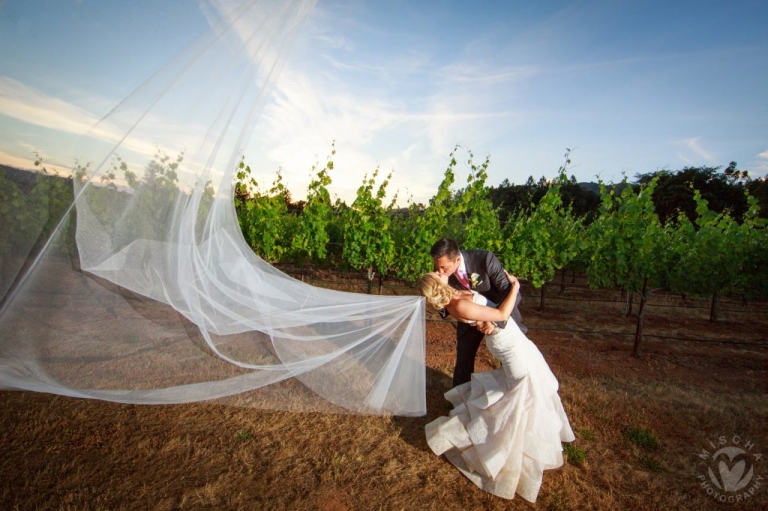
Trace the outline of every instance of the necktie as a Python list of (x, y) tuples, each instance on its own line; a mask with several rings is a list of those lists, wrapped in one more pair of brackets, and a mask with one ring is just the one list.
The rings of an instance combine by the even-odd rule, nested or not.
[(462, 271), (457, 271), (456, 273), (457, 277), (460, 282), (464, 287), (469, 288), (469, 282), (467, 278), (466, 273)]

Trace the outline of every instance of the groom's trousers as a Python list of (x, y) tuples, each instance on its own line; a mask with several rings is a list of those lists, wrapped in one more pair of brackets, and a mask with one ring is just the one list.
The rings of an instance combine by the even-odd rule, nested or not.
[(485, 335), (473, 326), (460, 321), (457, 325), (457, 354), (453, 377), (453, 385), (454, 387), (463, 383), (469, 382), (474, 371), (475, 358), (481, 342)]

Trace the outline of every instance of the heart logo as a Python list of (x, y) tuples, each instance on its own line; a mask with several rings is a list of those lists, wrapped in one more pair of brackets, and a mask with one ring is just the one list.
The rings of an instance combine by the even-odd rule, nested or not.
[(752, 478), (754, 471), (751, 461), (744, 451), (738, 447), (731, 446), (720, 449), (712, 456), (713, 466), (715, 463), (718, 470), (716, 475), (711, 466), (708, 470), (710, 478), (715, 485), (720, 489), (724, 491), (731, 492), (737, 491), (748, 485)]

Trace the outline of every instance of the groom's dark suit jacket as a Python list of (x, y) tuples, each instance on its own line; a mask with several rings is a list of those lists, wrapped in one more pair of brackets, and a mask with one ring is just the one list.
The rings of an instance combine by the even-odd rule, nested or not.
[[(471, 289), (476, 291), (484, 296), (495, 305), (501, 303), (508, 294), (511, 288), (505, 275), (503, 266), (496, 256), (491, 252), (483, 250), (462, 250), (461, 253), (463, 257), (468, 281), (473, 273), (478, 274), (478, 283), (474, 288), (470, 282)], [(472, 326), (460, 321), (457, 326), (457, 360), (453, 378), (454, 386), (470, 381), (474, 366), (476, 352), (483, 337), (482, 333)], [(517, 306), (521, 299), (518, 293), (515, 307), (511, 316), (524, 333), (528, 330), (522, 323), (521, 315)], [(462, 285), (455, 274), (449, 277), (448, 283), (456, 289), (463, 290), (467, 288)]]

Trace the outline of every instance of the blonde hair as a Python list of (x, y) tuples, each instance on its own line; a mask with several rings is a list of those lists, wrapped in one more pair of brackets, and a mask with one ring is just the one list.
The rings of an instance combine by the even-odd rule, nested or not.
[(456, 293), (456, 291), (438, 278), (434, 273), (429, 273), (422, 276), (417, 283), (417, 290), (419, 295), (424, 296), (428, 305), (433, 308), (439, 310), (444, 309), (450, 302)]

